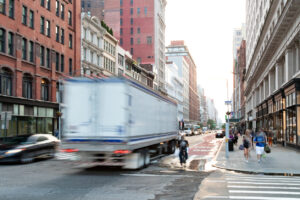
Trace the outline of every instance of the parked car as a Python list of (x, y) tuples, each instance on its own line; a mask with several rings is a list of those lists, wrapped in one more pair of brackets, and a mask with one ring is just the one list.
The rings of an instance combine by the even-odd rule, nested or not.
[(225, 131), (221, 130), (218, 130), (215, 135), (217, 139), (218, 138), (223, 138), (225, 135)]
[(9, 139), (0, 145), (0, 162), (15, 162), (28, 163), (33, 161), (37, 158), (48, 157), (54, 157), (59, 145), (60, 141), (55, 137), (51, 135), (47, 134), (35, 134), (35, 135), (20, 137)]

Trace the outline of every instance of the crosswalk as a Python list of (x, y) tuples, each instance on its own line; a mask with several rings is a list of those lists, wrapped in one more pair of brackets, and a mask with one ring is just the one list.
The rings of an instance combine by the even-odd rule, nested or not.
[(271, 176), (261, 175), (241, 174), (231, 173), (227, 173), (219, 178), (215, 177), (209, 178), (202, 183), (203, 184), (214, 185), (218, 184), (217, 191), (206, 191), (207, 195), (202, 196), (198, 199), (227, 199), (250, 200), (300, 200), (300, 177)]

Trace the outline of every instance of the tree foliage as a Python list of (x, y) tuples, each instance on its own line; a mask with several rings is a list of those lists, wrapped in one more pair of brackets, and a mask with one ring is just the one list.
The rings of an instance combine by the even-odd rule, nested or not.
[(214, 120), (210, 119), (207, 121), (207, 123), (209, 128), (212, 130), (216, 128), (216, 122)]

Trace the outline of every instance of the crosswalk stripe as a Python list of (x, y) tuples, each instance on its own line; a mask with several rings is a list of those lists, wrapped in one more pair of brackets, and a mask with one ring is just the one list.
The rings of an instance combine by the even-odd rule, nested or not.
[(299, 200), (299, 198), (282, 197), (271, 197), (255, 196), (251, 196), (253, 197), (247, 196), (230, 196), (227, 198), (232, 199), (236, 199), (251, 200)]
[[(245, 181), (253, 181), (266, 182), (275, 181), (279, 181), (275, 179), (263, 179), (249, 178), (245, 179), (231, 178), (226, 178), (226, 180), (231, 181), (238, 180), (242, 181), (240, 180)], [(285, 183), (285, 182), (289, 183), (293, 182), (291, 183), (300, 183), (300, 180), (280, 180), (280, 182)]]
[[(228, 184), (250, 184), (254, 185), (252, 184), (257, 185), (283, 185), (283, 183), (269, 183), (255, 182), (251, 182), (247, 181), (249, 182), (234, 181), (228, 181)], [(296, 186), (300, 186), (300, 184), (292, 183), (284, 183), (284, 185)]]
[(248, 176), (238, 175), (234, 176), (230, 175), (231, 176), (226, 176), (226, 178), (252, 178), (263, 179), (282, 180), (300, 180), (300, 178), (299, 177), (289, 176), (275, 176), (269, 177), (258, 175)]
[(229, 185), (226, 187), (230, 188), (234, 188), (249, 189), (272, 189), (287, 190), (300, 190), (300, 187), (290, 187), (274, 186), (249, 186), (233, 185)]
[(300, 195), (300, 192), (296, 192), (282, 191), (265, 191), (249, 190), (229, 190), (229, 193), (240, 193), (255, 194), (280, 194), (295, 195)]

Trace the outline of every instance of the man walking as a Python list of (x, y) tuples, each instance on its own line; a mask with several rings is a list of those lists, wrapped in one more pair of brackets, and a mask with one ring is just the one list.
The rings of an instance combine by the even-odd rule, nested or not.
[(266, 144), (267, 139), (263, 129), (261, 128), (259, 132), (257, 134), (253, 141), (256, 145), (256, 149), (257, 159), (260, 164), (262, 154), (264, 153), (264, 148)]

